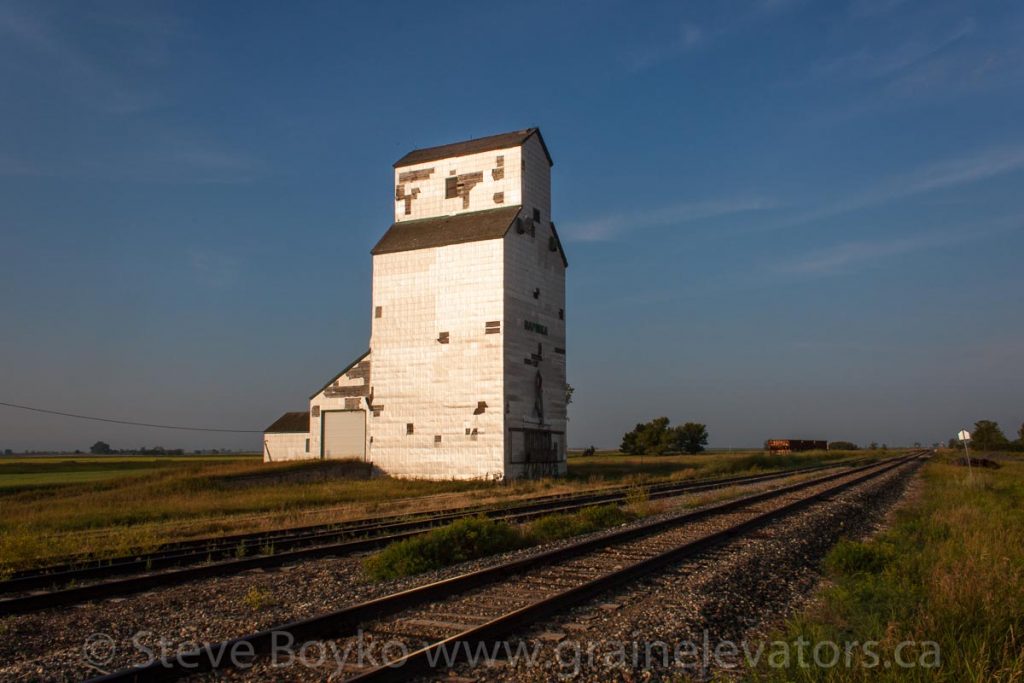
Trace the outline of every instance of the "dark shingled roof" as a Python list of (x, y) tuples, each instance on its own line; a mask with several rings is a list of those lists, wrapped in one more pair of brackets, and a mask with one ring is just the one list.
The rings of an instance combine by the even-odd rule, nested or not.
[(288, 412), (283, 415), (271, 425), (263, 431), (266, 433), (304, 433), (309, 431), (309, 412)]
[(494, 209), (394, 223), (371, 251), (373, 255), (392, 253), (493, 239), (502, 238), (515, 221), (521, 207), (517, 205)]
[(505, 133), (439, 146), (413, 150), (394, 163), (395, 168), (424, 163), (441, 159), (519, 146), (525, 143), (531, 136), (536, 135), (541, 144), (550, 165), (553, 165), (552, 158), (537, 127)]

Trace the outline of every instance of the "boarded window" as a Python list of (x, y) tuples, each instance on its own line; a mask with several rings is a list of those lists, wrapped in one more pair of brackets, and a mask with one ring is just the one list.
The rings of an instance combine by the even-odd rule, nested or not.
[(310, 439), (308, 438), (306, 439), (305, 440), (305, 452), (309, 453), (310, 449)]
[(376, 306), (375, 309), (375, 318), (379, 318), (378, 319), (382, 317), (382, 306)]
[(448, 344), (450, 340), (449, 332), (440, 332), (437, 341), (442, 344)]
[(485, 334), (495, 334), (500, 333), (501, 329), (501, 321), (489, 321), (485, 323)]
[(441, 435), (435, 435), (434, 438), (434, 442), (435, 446), (439, 446), (441, 443), (442, 439)]
[(541, 430), (528, 429), (524, 431), (524, 450), (525, 462), (530, 463), (548, 463), (557, 462), (557, 453), (552, 440), (552, 432)]
[(318, 406), (313, 406), (311, 409), (311, 417), (316, 418), (320, 417), (320, 407)]
[(406, 435), (410, 435), (414, 434), (414, 424), (412, 423), (407, 423), (406, 428)]

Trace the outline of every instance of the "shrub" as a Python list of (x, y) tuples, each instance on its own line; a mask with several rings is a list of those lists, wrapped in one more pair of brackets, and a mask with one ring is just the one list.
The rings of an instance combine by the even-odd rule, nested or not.
[(515, 527), (505, 522), (492, 520), (482, 516), (461, 520), (419, 536), (392, 544), (380, 552), (365, 559), (364, 568), (372, 579), (383, 580), (412, 575), (499, 553), (588, 533), (619, 525), (637, 516), (613, 504), (587, 508), (573, 514), (554, 514), (541, 517), (524, 527)]
[(527, 527), (525, 535), (533, 545), (590, 533), (622, 524), (636, 517), (613, 503), (600, 506), (585, 508), (577, 513), (547, 515), (536, 520)]
[(395, 543), (364, 561), (364, 567), (371, 577), (380, 580), (411, 575), (523, 547), (526, 543), (521, 533), (510, 524), (481, 516), (460, 520), (422, 535)]
[(271, 600), (271, 592), (264, 589), (253, 587), (246, 594), (242, 600), (243, 604), (249, 609), (254, 612), (260, 611), (264, 608), (273, 604)]

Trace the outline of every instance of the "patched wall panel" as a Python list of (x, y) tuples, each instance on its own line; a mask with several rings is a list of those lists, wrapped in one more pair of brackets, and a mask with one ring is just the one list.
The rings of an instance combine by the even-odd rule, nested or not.
[[(480, 403), (502, 405), (502, 335), (485, 335), (486, 323), (503, 318), (503, 240), (498, 239), (374, 256), (373, 304), (383, 306), (389, 315), (373, 320), (372, 334), (374, 400), (388, 407), (368, 420), (371, 441), (367, 457), (377, 466), (391, 475), (424, 478), (501, 478), (504, 474), (504, 437), (501, 411), (479, 410)], [(446, 332), (446, 343), (438, 343), (439, 332)], [(407, 434), (407, 424), (414, 424), (413, 433)]]
[[(519, 205), (522, 201), (521, 148), (514, 147), (427, 162), (419, 165), (396, 168), (394, 173), (395, 191), (395, 222), (490, 209), (505, 205)], [(528, 149), (534, 145), (541, 147), (534, 135), (527, 141)]]

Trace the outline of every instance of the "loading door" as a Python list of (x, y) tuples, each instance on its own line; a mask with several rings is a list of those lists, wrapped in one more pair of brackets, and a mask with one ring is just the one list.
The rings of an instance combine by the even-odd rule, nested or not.
[(365, 459), (365, 436), (366, 422), (365, 411), (359, 410), (349, 410), (345, 411), (323, 411), (322, 457), (326, 459), (357, 458), (361, 460)]

